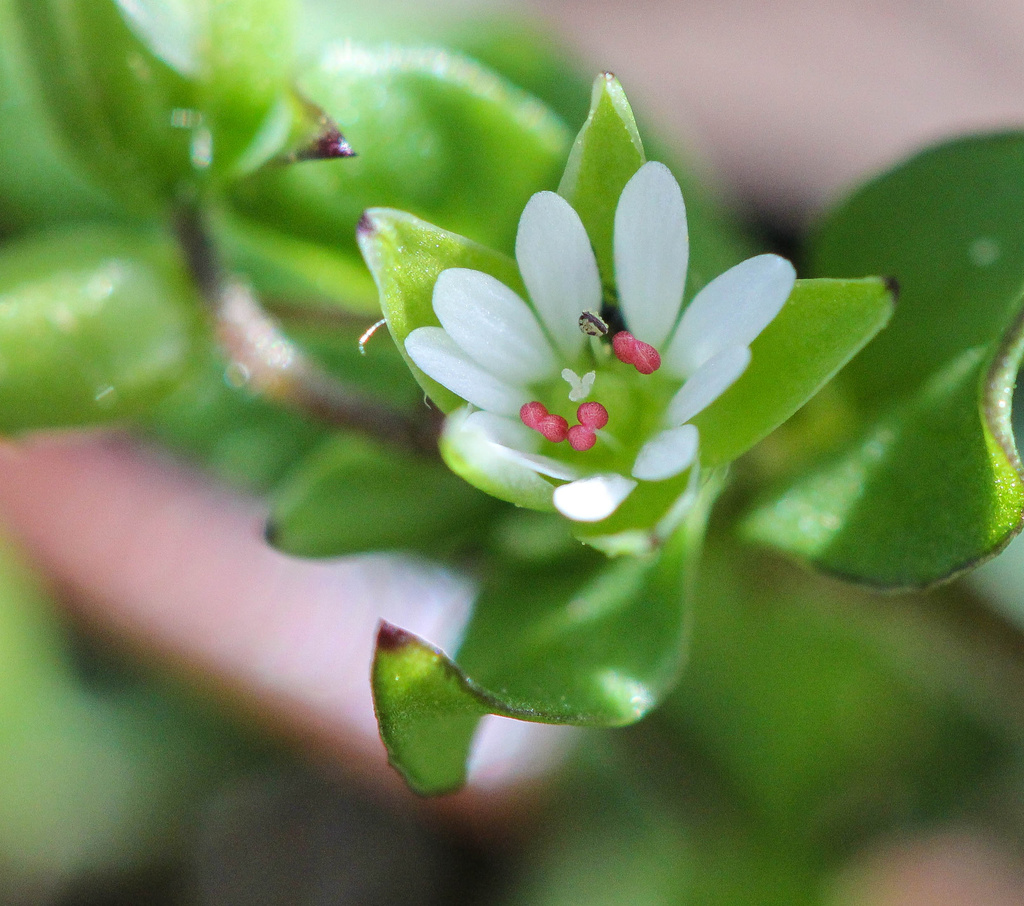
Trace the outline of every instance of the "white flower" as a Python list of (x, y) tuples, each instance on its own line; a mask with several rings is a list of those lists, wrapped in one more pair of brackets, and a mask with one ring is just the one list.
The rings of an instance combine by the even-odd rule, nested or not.
[(576, 211), (558, 194), (543, 191), (531, 197), (521, 217), (516, 244), (516, 260), (532, 306), (495, 278), (478, 271), (456, 268), (440, 273), (433, 292), (433, 309), (442, 327), (421, 327), (411, 332), (404, 343), (409, 356), (423, 372), (470, 404), (455, 422), (459, 431), (480, 433), (507, 461), (561, 483), (552, 494), (556, 509), (573, 520), (593, 523), (609, 516), (642, 481), (665, 481), (697, 467), (699, 436), (691, 420), (726, 391), (743, 373), (751, 358), (749, 345), (782, 308), (794, 285), (795, 271), (788, 261), (772, 254), (756, 256), (728, 270), (701, 290), (680, 317), (689, 251), (685, 207), (678, 183), (664, 165), (651, 162), (640, 168), (623, 190), (615, 212), (613, 247), (618, 308), (625, 330), (604, 332), (601, 277), (588, 236)]

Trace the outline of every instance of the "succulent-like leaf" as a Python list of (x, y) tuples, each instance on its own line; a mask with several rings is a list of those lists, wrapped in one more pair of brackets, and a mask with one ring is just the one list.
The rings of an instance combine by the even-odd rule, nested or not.
[(879, 272), (897, 278), (902, 294), (891, 324), (839, 377), (835, 386), (847, 410), (847, 430), (816, 469), (795, 478), (751, 515), (746, 527), (750, 535), (832, 572), (885, 587), (923, 586), (945, 579), (994, 555), (1020, 530), (1024, 505), (1024, 482), (1009, 420), (1012, 387), (1021, 356), (1022, 287), (1024, 283), (1024, 134), (1014, 133), (960, 139), (925, 152), (874, 180), (831, 213), (811, 245), (812, 270), (834, 276)]
[(497, 569), (486, 583), (456, 661), (397, 628), (386, 625), (381, 630), (372, 674), (376, 712), (390, 759), (416, 791), (430, 795), (456, 789), (465, 778), (465, 761), (476, 724), (486, 712), (538, 722), (618, 727), (637, 721), (656, 705), (676, 681), (684, 659), (690, 587), (707, 509), (698, 505), (657, 556), (604, 561), (597, 553), (582, 554), (577, 561), (528, 570)]
[(190, 369), (194, 353), (203, 339), (198, 303), (171, 244), (142, 239), (116, 229), (84, 228), (8, 243), (0, 252), (0, 356), (4, 376), (0, 384), (0, 431), (15, 431), (28, 428), (105, 421), (139, 414), (164, 396)]
[(396, 549), (414, 550), (435, 555), (451, 551), (480, 533), (480, 521), (496, 508), (493, 501), (458, 478), (437, 459), (415, 455), (354, 436), (337, 434), (300, 462), (275, 491), (267, 534), (274, 546), (293, 555), (321, 557), (373, 550)]

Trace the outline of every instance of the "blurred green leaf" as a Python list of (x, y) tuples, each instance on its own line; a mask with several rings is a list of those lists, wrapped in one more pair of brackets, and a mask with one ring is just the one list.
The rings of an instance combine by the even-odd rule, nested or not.
[(1009, 421), (1012, 387), (1021, 356), (1021, 291), (1024, 284), (1024, 135), (1005, 134), (964, 138), (927, 151), (873, 181), (830, 214), (811, 245), (812, 270), (838, 277), (878, 272), (897, 278), (902, 292), (891, 325), (844, 370), (836, 384), (849, 406), (851, 427), (817, 469), (795, 479), (753, 513), (746, 526), (749, 535), (835, 573), (885, 587), (925, 586), (992, 557), (1019, 530), (1024, 510), (1024, 483)]
[(466, 757), (475, 726), (483, 714), (492, 713), (526, 720), (596, 726), (621, 726), (637, 721), (656, 705), (676, 681), (683, 662), (690, 588), (707, 507), (698, 506), (657, 557), (622, 559), (609, 563), (593, 553), (581, 553), (577, 562), (524, 570), (495, 567), (483, 588), (456, 663), (417, 638), (386, 624), (381, 629), (372, 673), (376, 713), (391, 761), (414, 789), (426, 795), (450, 791), (464, 782)]
[[(850, 587), (827, 582), (712, 532), (705, 547), (697, 592), (691, 653), (685, 676), (653, 720), (674, 731), (670, 745), (681, 744), (704, 770), (769, 833), (819, 850), (828, 858), (840, 857), (874, 834), (925, 821), (949, 818), (972, 807), (972, 794), (983, 796), (993, 769), (1010, 758), (1012, 734), (981, 695), (972, 699), (964, 668), (965, 653), (954, 638), (945, 640), (906, 602), (872, 599)], [(922, 613), (934, 612), (942, 604), (933, 597), (920, 607)]]
[(125, 21), (115, 0), (14, 0), (34, 80), (45, 99), (49, 117), (67, 153), (73, 155), (99, 183), (133, 210), (150, 212), (158, 201), (171, 195), (179, 182), (193, 173), (193, 141), (198, 135), (195, 86), (188, 77), (155, 55)]
[(0, 430), (15, 431), (28, 428), (107, 421), (139, 414), (167, 394), (190, 369), (193, 357), (203, 338), (199, 307), (172, 244), (106, 228), (82, 227), (72, 230), (9, 243), (0, 252)]
[(519, 216), (531, 193), (556, 183), (570, 139), (566, 126), (541, 103), (474, 62), (442, 50), (387, 48), (373, 50), (340, 42), (327, 49), (317, 64), (300, 75), (299, 90), (339, 124), (358, 156), (351, 159), (306, 163), (284, 168), (268, 168), (237, 185), (232, 197), (239, 211), (277, 231), (342, 252), (355, 254), (355, 227), (364, 209), (371, 206), (397, 207), (497, 248), (511, 248)]
[(435, 555), (449, 553), (480, 533), (480, 522), (496, 507), (493, 501), (458, 478), (437, 459), (417, 456), (352, 435), (335, 435), (302, 460), (275, 490), (267, 533), (274, 546), (293, 555), (319, 557), (374, 550), (407, 549)]
[(92, 184), (72, 153), (60, 147), (57, 134), (47, 116), (42, 97), (29, 72), (30, 64), (22, 38), (14, 0), (0, 0), (0, 109), (0, 228), (19, 229), (49, 223), (111, 215), (115, 208), (113, 202)]

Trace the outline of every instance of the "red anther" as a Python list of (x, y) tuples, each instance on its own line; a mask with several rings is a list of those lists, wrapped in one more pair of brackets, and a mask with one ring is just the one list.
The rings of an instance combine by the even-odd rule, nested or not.
[(548, 410), (540, 401), (533, 401), (523, 405), (520, 410), (520, 417), (522, 422), (528, 427), (534, 429), (539, 430), (541, 421), (548, 415)]
[(627, 364), (632, 364), (641, 374), (650, 374), (660, 368), (661, 356), (653, 346), (637, 339), (627, 331), (620, 331), (614, 336), (612, 341), (614, 353), (619, 360)]
[(588, 450), (593, 447), (596, 441), (596, 433), (589, 427), (582, 424), (577, 424), (568, 429), (568, 440), (570, 445), (574, 450), (582, 452)]
[(569, 432), (569, 428), (567, 420), (561, 416), (550, 414), (542, 418), (537, 428), (540, 432), (547, 440), (557, 443), (565, 440)]
[(634, 360), (636, 340), (628, 331), (619, 331), (614, 336), (612, 340), (613, 351), (618, 359), (627, 364), (633, 364)]
[(657, 350), (651, 345), (641, 341), (635, 341), (633, 364), (640, 373), (645, 375), (650, 374), (659, 369), (661, 364), (661, 357)]
[(577, 410), (577, 418), (581, 425), (592, 430), (604, 428), (608, 424), (609, 416), (607, 410), (601, 403), (594, 401), (581, 403)]

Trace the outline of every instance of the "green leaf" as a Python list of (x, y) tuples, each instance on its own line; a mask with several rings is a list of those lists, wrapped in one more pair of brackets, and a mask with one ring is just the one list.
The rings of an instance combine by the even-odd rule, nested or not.
[(454, 550), (480, 533), (480, 523), (496, 508), (492, 500), (459, 479), (437, 459), (417, 456), (352, 435), (335, 435), (301, 461), (274, 491), (267, 535), (276, 548), (300, 556), (323, 557), (370, 550), (409, 549), (437, 555)]
[(0, 0), (0, 117), (0, 227), (12, 230), (52, 223), (64, 224), (72, 220), (107, 217), (114, 213), (115, 207), (79, 166), (74, 154), (61, 148), (52, 124), (47, 117), (44, 102), (30, 74), (31, 63), (27, 56), (13, 0)]
[(815, 394), (884, 327), (892, 314), (894, 297), (890, 287), (879, 277), (859, 280), (799, 280), (779, 314), (751, 344), (752, 357), (750, 367), (732, 387), (692, 421), (701, 431), (701, 463), (710, 468), (732, 462), (788, 419)]
[(496, 567), (485, 586), (455, 663), (431, 646), (391, 626), (382, 626), (372, 673), (375, 705), (382, 735), (391, 760), (417, 792), (432, 794), (452, 790), (464, 782), (466, 757), (475, 726), (482, 714), (491, 713), (533, 721), (594, 726), (622, 726), (639, 720), (659, 702), (677, 680), (684, 658), (690, 586), (707, 510), (706, 499), (668, 541), (659, 556), (609, 561), (583, 549), (576, 560), (528, 570)]
[(393, 339), (425, 393), (443, 412), (448, 413), (463, 405), (463, 400), (425, 375), (407, 356), (404, 345), (406, 338), (416, 327), (439, 324), (432, 307), (433, 288), (439, 274), (447, 268), (464, 267), (488, 273), (526, 297), (515, 263), (511, 259), (463, 237), (434, 226), (404, 212), (384, 209), (372, 209), (363, 214), (358, 233), (360, 249), (378, 287), (383, 312)]
[(396, 48), (370, 49), (342, 42), (327, 49), (317, 64), (299, 76), (299, 90), (338, 123), (358, 156), (354, 158), (264, 169), (237, 185), (231, 198), (240, 211), (280, 232), (334, 249), (354, 252), (354, 230), (363, 210), (372, 206), (397, 207), (496, 248), (512, 248), (519, 215), (533, 192), (555, 186), (571, 139), (566, 127), (543, 104), (476, 63), (441, 50)]
[(332, 248), (293, 237), (221, 209), (208, 219), (212, 235), (231, 272), (244, 273), (259, 296), (299, 309), (310, 304), (335, 307), (342, 311), (379, 317), (380, 303), (377, 289), (361, 258), (355, 252)]
[(201, 6), (205, 13), (205, 29), (200, 46), (202, 57), (200, 105), (213, 137), (213, 166), (223, 172), (230, 172), (253, 141), (264, 148), (262, 155), (273, 153), (275, 143), (259, 141), (258, 132), (264, 128), (283, 138), (292, 117), (288, 99), (295, 68), (295, 22), (298, 10), (296, 0), (217, 0)]
[(199, 307), (172, 245), (96, 226), (9, 243), (0, 252), (0, 362), (4, 371), (0, 386), (0, 431), (14, 431), (37, 427), (98, 422), (140, 414), (164, 396), (188, 371), (202, 335)]
[(621, 85), (611, 73), (605, 73), (598, 76), (593, 85), (590, 110), (586, 121), (575, 140), (558, 191), (573, 207), (580, 216), (594, 249), (600, 271), (606, 284), (613, 286), (614, 268), (612, 242), (614, 215), (623, 188), (646, 160), (643, 146), (631, 109)]
[(947, 578), (996, 554), (1019, 529), (1024, 511), (1024, 483), (1008, 417), (1013, 383), (1021, 357), (1022, 284), (1024, 279), (1024, 134), (967, 137), (927, 151), (868, 184), (830, 215), (811, 246), (813, 271), (838, 276), (871, 272), (893, 275), (901, 286), (901, 298), (890, 326), (847, 367), (835, 383), (847, 410), (848, 427), (816, 469), (795, 478), (751, 515), (746, 528), (751, 536), (835, 573), (884, 587), (924, 586)]
[(195, 87), (188, 77), (158, 57), (126, 22), (115, 0), (13, 0), (34, 80), (46, 102), (51, 121), (67, 153), (75, 157), (100, 185), (135, 210), (150, 212), (158, 199), (170, 197), (180, 181), (193, 175), (193, 123), (185, 113), (196, 109)]

